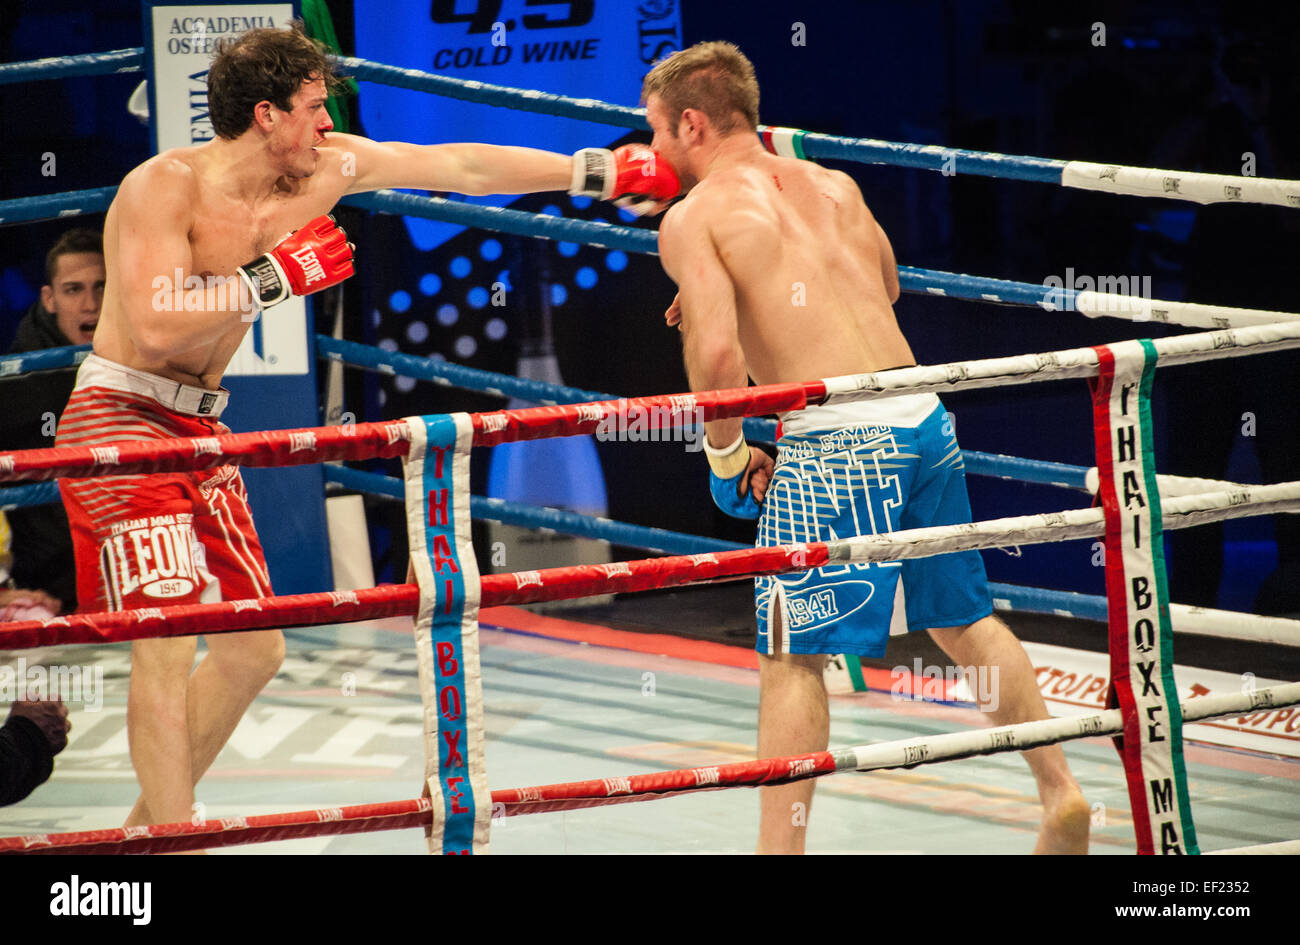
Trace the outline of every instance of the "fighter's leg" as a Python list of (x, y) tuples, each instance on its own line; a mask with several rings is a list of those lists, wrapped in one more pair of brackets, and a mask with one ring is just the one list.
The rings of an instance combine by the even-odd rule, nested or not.
[[(188, 680), (186, 707), (190, 785), (190, 809), (193, 803), (193, 789), (225, 745), (247, 708), (279, 669), (284, 657), (284, 637), (279, 629), (214, 635), (206, 638), (208, 652)], [(173, 822), (178, 818), (154, 818), (151, 799), (146, 791), (139, 799), (127, 824)], [(189, 820), (192, 812), (188, 807), (182, 820)], [(192, 664), (194, 650), (191, 644), (190, 660)]]
[[(964, 667), (987, 667), (985, 676), (992, 688), (992, 692), (976, 694), (993, 721), (1000, 726), (1049, 718), (1028, 657), (1019, 641), (999, 619), (990, 615), (966, 627), (932, 628), (929, 632), (938, 645), (957, 664)], [(1070, 770), (1063, 751), (1059, 744), (1025, 751), (1023, 755), (1036, 780), (1045, 813), (1034, 853), (1087, 853), (1091, 810)]]
[(191, 637), (165, 639), (136, 640), (132, 646), (132, 667), (128, 693), (127, 724), (131, 757), (142, 789), (141, 798), (126, 821), (126, 826), (190, 820), (193, 802), (193, 782), (191, 774), (191, 744), (187, 705), (189, 682), (197, 641)]
[[(758, 757), (765, 758), (804, 754), (826, 750), (829, 738), (829, 713), (823, 674), (826, 656), (819, 654), (759, 654), (760, 682), (760, 704), (758, 724)], [(762, 854), (800, 854), (804, 852), (806, 829), (815, 783), (809, 779), (790, 784), (760, 788), (761, 818), (757, 853)], [(774, 620), (780, 621), (779, 608), (775, 608)]]

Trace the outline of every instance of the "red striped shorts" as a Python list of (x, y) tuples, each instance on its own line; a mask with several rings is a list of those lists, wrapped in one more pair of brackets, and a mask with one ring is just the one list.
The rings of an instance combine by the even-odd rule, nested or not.
[[(269, 576), (237, 466), (226, 466), (190, 472), (59, 480), (60, 490), (69, 518), (76, 562), (79, 608), (83, 611), (116, 610), (264, 597), (271, 594)], [(90, 355), (79, 371), (76, 386), (59, 422), (56, 446), (87, 446), (176, 437), (207, 437), (231, 432), (218, 418), (225, 395), (181, 384)]]

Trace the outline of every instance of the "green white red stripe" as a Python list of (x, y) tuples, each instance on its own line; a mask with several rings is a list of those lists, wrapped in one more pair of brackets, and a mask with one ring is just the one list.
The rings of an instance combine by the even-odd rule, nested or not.
[(1108, 704), (1121, 708), (1125, 733), (1115, 740), (1125, 766), (1139, 853), (1185, 854), (1198, 852), (1183, 760), (1182, 716), (1173, 675), (1172, 634), (1163, 554), (1161, 509), (1155, 474), (1150, 411), (1150, 389), (1158, 355), (1152, 343), (1145, 340), (1098, 347), (1099, 374), (1094, 386), (1094, 424), (1102, 506), (1106, 523), (1106, 568), (1112, 684)]
[(760, 137), (765, 148), (769, 151), (779, 156), (801, 159), (806, 159), (803, 142), (806, 131), (790, 128), (761, 126), (759, 130)]

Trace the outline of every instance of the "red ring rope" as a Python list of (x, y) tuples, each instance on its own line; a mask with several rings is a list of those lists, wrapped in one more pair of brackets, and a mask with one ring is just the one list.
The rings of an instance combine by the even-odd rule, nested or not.
[[(123, 443), (89, 447), (56, 447), (0, 454), (0, 482), (181, 471), (229, 465), (276, 466), (394, 457), (407, 454), (410, 434), (405, 420), (335, 426)], [(808, 401), (825, 397), (825, 385), (819, 381), (686, 394), (666, 395), (585, 404), (552, 406), (472, 414), (475, 445), (493, 445), (507, 441), (595, 433), (606, 419), (637, 410), (644, 415), (647, 430), (667, 428), (689, 422), (767, 414), (802, 409)]]
[[(102, 644), (140, 639), (257, 629), (283, 628), (414, 615), (418, 607), (418, 587), (404, 584), (340, 592), (330, 592), (64, 616), (0, 624), (0, 650), (83, 643)], [(818, 567), (828, 562), (826, 543), (815, 543), (558, 568), (481, 577), (481, 606), (486, 607), (700, 583)]]

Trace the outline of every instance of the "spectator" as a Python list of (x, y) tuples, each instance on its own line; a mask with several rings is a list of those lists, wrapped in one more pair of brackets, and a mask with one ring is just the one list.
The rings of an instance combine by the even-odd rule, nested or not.
[[(46, 285), (19, 325), (10, 354), (91, 342), (98, 321), (105, 280), (105, 270), (101, 234), (90, 229), (73, 229), (62, 235), (46, 256)], [(12, 510), (8, 513), (12, 534), (12, 579), (17, 586), (41, 589), (63, 602), (69, 612), (76, 607), (75, 569), (66, 514), (60, 503)], [(19, 375), (0, 382), (0, 399), (7, 405), (0, 423), (0, 449), (31, 449), (52, 446), (57, 419), (66, 404), (75, 380), (75, 370), (70, 369)]]

